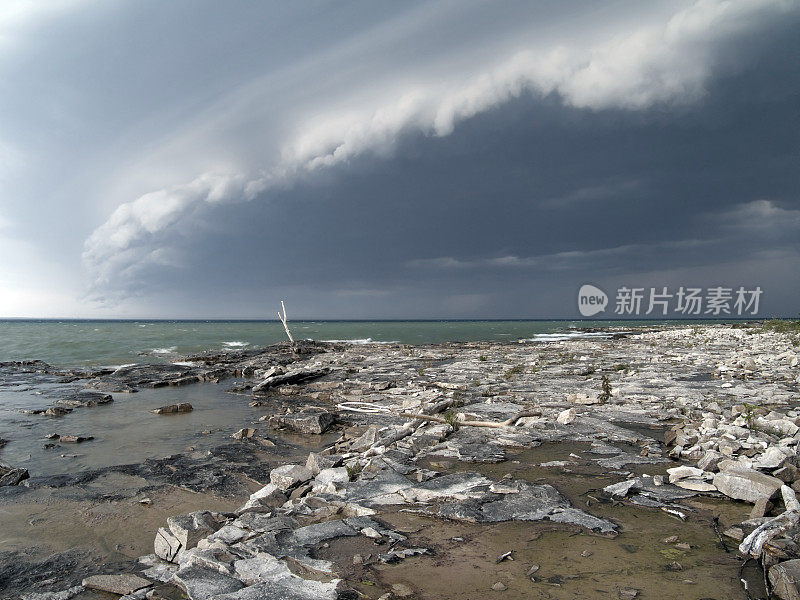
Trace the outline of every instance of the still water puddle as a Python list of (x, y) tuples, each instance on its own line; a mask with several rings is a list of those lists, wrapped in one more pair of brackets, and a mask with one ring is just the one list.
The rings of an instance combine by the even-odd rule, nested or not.
[[(23, 414), (22, 409), (42, 409), (54, 404), (53, 386), (38, 386), (32, 391), (0, 391), (0, 437), (10, 441), (0, 452), (0, 460), (7, 464), (28, 469), (31, 476), (73, 473), (96, 468), (141, 462), (149, 458), (159, 458), (186, 451), (191, 446), (201, 450), (230, 442), (230, 435), (239, 429), (255, 423), (265, 435), (269, 429), (266, 423), (258, 423), (258, 418), (271, 412), (270, 407), (249, 407), (250, 396), (226, 393), (229, 382), (225, 384), (200, 383), (185, 387), (144, 389), (136, 393), (114, 393), (112, 403), (91, 407), (80, 407), (61, 417)], [(186, 414), (157, 415), (150, 412), (153, 408), (183, 402), (191, 403), (194, 410)], [(51, 434), (93, 436), (92, 440), (76, 444), (47, 439)], [(299, 440), (284, 436), (291, 443)], [(44, 445), (53, 443), (54, 447), (47, 449)]]
[[(518, 454), (506, 462), (494, 464), (432, 464), (444, 470), (475, 470), (495, 479), (507, 476), (553, 485), (577, 507), (620, 525), (617, 537), (601, 536), (549, 523), (511, 522), (487, 525), (442, 521), (398, 511), (384, 516), (388, 524), (408, 533), (410, 544), (434, 548), (435, 556), (412, 557), (396, 565), (379, 565), (368, 571), (349, 565), (348, 580), (369, 598), (377, 598), (395, 583), (409, 586), (419, 599), (471, 600), (496, 597), (505, 600), (528, 599), (624, 598), (626, 591), (633, 588), (641, 599), (746, 599), (738, 578), (740, 563), (731, 540), (731, 553), (724, 552), (712, 528), (712, 517), (720, 517), (721, 529), (740, 522), (747, 517), (750, 506), (721, 498), (699, 497), (682, 502), (688, 517), (685, 523), (660, 510), (591, 500), (602, 487), (625, 478), (621, 475), (602, 472), (591, 459), (587, 444), (547, 444)], [(349, 550), (366, 554), (386, 551), (365, 540), (339, 540), (327, 551), (331, 557), (342, 551), (341, 545), (363, 545)], [(641, 473), (660, 474), (671, 464), (640, 465), (629, 470)], [(539, 464), (554, 461), (569, 461), (567, 467), (543, 467)], [(511, 550), (514, 561), (496, 559)], [(498, 582), (507, 588), (501, 592), (491, 589)], [(677, 540), (663, 541), (677, 535)]]

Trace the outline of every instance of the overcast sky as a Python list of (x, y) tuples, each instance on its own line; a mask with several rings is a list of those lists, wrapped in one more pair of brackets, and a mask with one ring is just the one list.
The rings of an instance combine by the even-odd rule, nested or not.
[(613, 294), (618, 287), (762, 287), (761, 314), (796, 316), (800, 310), (800, 3), (787, 0), (712, 0), (667, 2), (455, 1), (422, 2), (313, 0), (293, 2), (2, 0), (0, 15), (0, 317), (271, 318), (282, 298), (295, 318), (543, 318), (575, 316), (577, 287), (588, 281)]

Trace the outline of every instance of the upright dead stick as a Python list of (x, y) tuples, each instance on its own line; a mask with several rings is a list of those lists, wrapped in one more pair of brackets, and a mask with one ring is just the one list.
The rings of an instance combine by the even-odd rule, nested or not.
[(283, 313), (278, 312), (278, 316), (282, 323), (284, 327), (286, 333), (293, 346), (294, 344), (294, 340), (291, 334), (287, 324), (287, 318), (285, 306), (283, 300), (281, 300), (281, 305)]

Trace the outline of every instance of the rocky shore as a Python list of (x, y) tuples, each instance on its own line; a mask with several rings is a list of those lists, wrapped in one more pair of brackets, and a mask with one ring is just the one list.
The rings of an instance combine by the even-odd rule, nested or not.
[[(12, 466), (3, 466), (0, 502), (11, 503), (42, 489), (68, 489), (113, 473), (178, 483), (195, 492), (212, 491), (242, 502), (226, 511), (206, 507), (170, 517), (152, 532), (152, 554), (82, 570), (26, 573), (23, 583), (0, 575), (0, 585), (26, 600), (64, 600), (78, 598), (173, 599), (203, 600), (522, 597), (690, 598), (695, 597), (800, 598), (800, 522), (798, 443), (800, 439), (799, 335), (754, 325), (683, 327), (623, 332), (553, 343), (457, 343), (421, 346), (306, 342), (190, 356), (178, 365), (135, 365), (112, 370), (63, 370), (38, 362), (0, 364), (5, 381), (37, 375), (65, 388), (51, 409), (86, 410), (140, 389), (232, 381), (230, 392), (265, 412), (258, 421), (245, 423), (225, 447), (195, 450), (172, 458), (72, 476), (26, 479)], [(286, 432), (324, 444), (284, 465), (275, 460)], [(626, 569), (625, 561), (636, 562), (638, 553), (651, 563), (652, 577)], [(181, 418), (192, 406), (162, 406), (162, 418)], [(480, 546), (484, 530), (495, 536)], [(141, 499), (145, 485), (131, 493)], [(443, 596), (442, 580), (452, 587)]]

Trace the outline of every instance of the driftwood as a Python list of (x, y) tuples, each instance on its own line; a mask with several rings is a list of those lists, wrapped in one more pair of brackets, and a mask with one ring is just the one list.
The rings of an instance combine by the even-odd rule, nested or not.
[[(519, 418), (535, 416), (541, 416), (541, 411), (535, 410), (522, 411), (513, 417), (503, 422), (459, 420), (454, 423), (459, 427), (466, 426), (497, 428), (503, 428), (513, 426)], [(453, 424), (454, 422), (440, 417), (392, 411), (392, 415), (404, 418), (420, 419), (445, 424)]]
[(278, 316), (282, 323), (284, 327), (286, 333), (292, 345), (294, 345), (295, 342), (291, 334), (287, 324), (287, 318), (285, 306), (283, 300), (281, 300), (282, 314), (278, 311)]
[(365, 452), (364, 456), (372, 456), (381, 453), (383, 449), (413, 433), (424, 421), (451, 425), (496, 428), (504, 428), (513, 426), (520, 418), (531, 416), (541, 416), (541, 412), (537, 410), (525, 410), (502, 422), (480, 421), (452, 421), (435, 415), (449, 408), (455, 403), (454, 399), (446, 399), (431, 405), (423, 406), (420, 413), (410, 413), (394, 410), (388, 407), (380, 406), (364, 402), (349, 402), (341, 403), (336, 407), (342, 410), (346, 410), (376, 414), (384, 414), (411, 420), (410, 422), (395, 430), (387, 436), (379, 439)]
[(382, 452), (382, 449), (410, 435), (426, 420), (421, 417), (442, 412), (454, 404), (454, 399), (445, 399), (433, 404), (422, 407), (421, 413), (414, 416), (414, 420), (407, 423), (387, 436), (379, 439), (364, 453), (364, 456), (373, 456)]
[(763, 546), (773, 538), (781, 533), (798, 525), (800, 521), (800, 504), (794, 491), (786, 485), (782, 485), (781, 492), (786, 509), (784, 513), (762, 524), (743, 540), (739, 547), (741, 553), (758, 558), (762, 552)]

